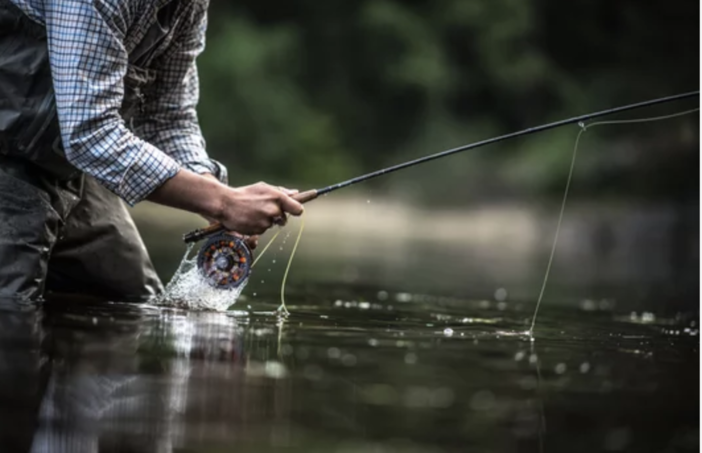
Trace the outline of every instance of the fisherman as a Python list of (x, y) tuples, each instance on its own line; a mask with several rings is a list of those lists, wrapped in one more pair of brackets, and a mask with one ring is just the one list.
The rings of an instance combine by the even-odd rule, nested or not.
[(146, 200), (200, 215), (242, 235), (260, 235), (288, 213), (299, 216), (304, 208), (290, 196), (296, 192), (262, 183), (237, 188), (228, 186), (226, 169), (207, 155), (196, 113), (199, 92), (196, 59), (204, 48), (209, 0), (0, 0), (0, 300), (35, 301), (53, 293), (81, 294), (124, 301), (144, 301), (164, 290), (126, 206)]

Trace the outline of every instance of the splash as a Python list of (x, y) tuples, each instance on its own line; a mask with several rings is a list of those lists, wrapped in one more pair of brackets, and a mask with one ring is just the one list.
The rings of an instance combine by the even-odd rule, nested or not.
[(230, 289), (220, 289), (210, 286), (198, 272), (196, 256), (189, 258), (195, 244), (189, 244), (180, 265), (166, 288), (164, 293), (157, 302), (160, 305), (198, 311), (225, 311), (235, 303), (248, 283), (248, 277), (238, 287)]
[[(197, 267), (197, 255), (189, 258), (196, 244), (189, 244), (179, 266), (167, 286), (163, 295), (157, 300), (157, 304), (164, 306), (180, 308), (197, 311), (225, 311), (235, 304), (248, 283), (248, 276), (238, 287), (229, 289), (215, 288), (209, 285), (201, 275)], [(252, 269), (273, 243), (282, 230), (278, 230), (273, 236), (256, 258), (252, 265)]]

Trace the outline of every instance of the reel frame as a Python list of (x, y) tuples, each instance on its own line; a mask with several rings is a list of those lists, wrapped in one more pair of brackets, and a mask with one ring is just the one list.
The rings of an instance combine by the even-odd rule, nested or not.
[(200, 275), (210, 286), (216, 289), (232, 290), (240, 286), (249, 277), (253, 263), (253, 253), (244, 240), (223, 232), (208, 238), (198, 252), (196, 264)]

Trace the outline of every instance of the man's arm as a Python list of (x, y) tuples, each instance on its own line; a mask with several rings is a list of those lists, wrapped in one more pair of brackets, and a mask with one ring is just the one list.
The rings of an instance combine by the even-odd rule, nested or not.
[(128, 61), (123, 42), (127, 29), (131, 25), (130, 10), (131, 2), (119, 0), (98, 0), (84, 1), (44, 0), (44, 13), (58, 116), (66, 155), (72, 164), (94, 177), (103, 185), (132, 205), (148, 197), (153, 201), (213, 218), (223, 223), (225, 227), (246, 234), (260, 233), (272, 225), (272, 218), (285, 211), (299, 216), (303, 207), (282, 191), (264, 184), (234, 189), (180, 167), (174, 159), (154, 146), (137, 137), (127, 129), (119, 113), (123, 97), (123, 83)]
[(263, 233), (275, 223), (275, 219), (282, 216), (284, 212), (299, 216), (303, 211), (303, 206), (290, 196), (294, 191), (273, 187), (262, 182), (245, 187), (231, 188), (212, 178), (198, 175), (183, 168), (175, 177), (170, 179), (149, 196), (150, 201), (200, 214), (223, 224), (228, 230), (247, 235), (258, 235)]

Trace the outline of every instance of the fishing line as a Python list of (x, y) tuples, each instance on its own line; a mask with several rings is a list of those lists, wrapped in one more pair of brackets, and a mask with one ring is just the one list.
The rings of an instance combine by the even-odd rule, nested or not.
[(576, 138), (575, 142), (569, 171), (564, 192), (553, 242), (545, 274), (533, 316), (530, 328), (528, 333), (532, 341), (534, 340), (533, 333), (536, 321), (547, 283), (550, 273), (557, 245), (565, 209), (573, 176), (579, 142), (583, 133), (596, 126), (619, 124), (630, 124), (659, 121), (679, 117), (699, 111), (699, 108), (688, 110), (663, 116), (625, 120), (612, 120), (595, 122), (587, 125), (583, 122), (579, 122), (580, 130)]
[(288, 316), (289, 314), (285, 304), (285, 287), (290, 268), (303, 232), (304, 228), (304, 219), (302, 214), (300, 217), (300, 228), (296, 239), (289, 259), (284, 274), (281, 286), (281, 305), (278, 309), (284, 316)]
[(268, 249), (273, 243), (276, 239), (282, 230), (283, 229), (279, 229), (269, 241), (255, 259), (251, 267), (253, 269), (260, 259), (265, 253)]

